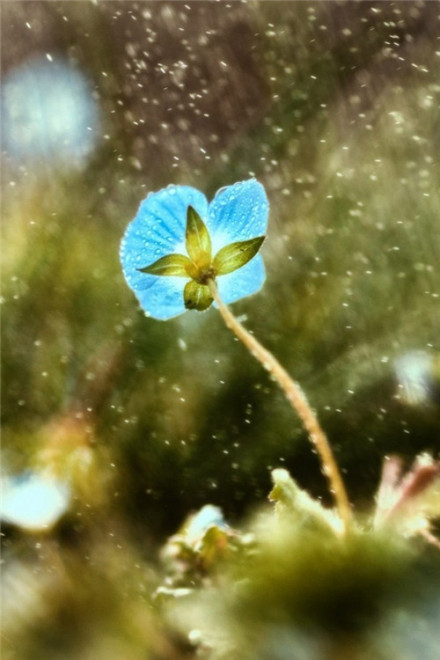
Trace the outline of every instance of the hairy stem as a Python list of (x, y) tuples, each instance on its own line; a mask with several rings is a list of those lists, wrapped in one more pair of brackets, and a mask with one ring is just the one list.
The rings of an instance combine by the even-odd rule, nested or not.
[(295, 410), (309, 434), (310, 438), (320, 457), (324, 473), (330, 484), (330, 489), (334, 497), (345, 532), (347, 531), (351, 517), (351, 509), (343, 481), (332, 451), (327, 438), (319, 423), (317, 418), (300, 386), (294, 381), (274, 356), (255, 339), (234, 316), (221, 299), (216, 285), (213, 280), (209, 280), (208, 284), (213, 298), (217, 304), (220, 313), (228, 328), (232, 330), (253, 355), (279, 384), (287, 399)]

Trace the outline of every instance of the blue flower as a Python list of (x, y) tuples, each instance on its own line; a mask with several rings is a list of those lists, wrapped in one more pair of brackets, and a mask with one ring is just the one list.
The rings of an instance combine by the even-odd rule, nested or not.
[(171, 185), (155, 193), (150, 193), (141, 204), (137, 215), (127, 228), (121, 244), (120, 256), (125, 278), (146, 313), (156, 319), (165, 320), (183, 313), (188, 309), (205, 310), (212, 302), (209, 281), (214, 281), (224, 302), (230, 303), (257, 292), (263, 285), (265, 274), (262, 257), (257, 253), (264, 239), (267, 225), (269, 206), (263, 185), (252, 179), (220, 189), (210, 204), (201, 192), (189, 186)]

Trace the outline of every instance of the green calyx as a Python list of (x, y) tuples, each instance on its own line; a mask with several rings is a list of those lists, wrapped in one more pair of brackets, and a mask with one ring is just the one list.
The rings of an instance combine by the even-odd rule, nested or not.
[(173, 276), (188, 277), (188, 268), (191, 264), (190, 260), (185, 255), (175, 254), (171, 254), (161, 258), (149, 266), (139, 269), (141, 272), (153, 275), (162, 276)]
[(184, 300), (186, 308), (202, 311), (208, 308), (213, 300), (207, 283), (219, 276), (228, 274), (240, 268), (250, 261), (257, 253), (265, 237), (261, 236), (245, 241), (234, 242), (220, 249), (214, 257), (212, 257), (212, 246), (210, 234), (203, 220), (194, 208), (189, 206), (187, 212), (187, 219), (185, 237), (185, 244), (188, 256), (175, 253), (162, 257), (150, 265), (138, 270), (144, 273), (159, 276), (173, 276), (190, 278), (184, 289)]
[(220, 249), (214, 258), (213, 263), (213, 267), (218, 275), (222, 275), (230, 273), (240, 268), (250, 261), (257, 253), (261, 246), (264, 240), (264, 236), (254, 238), (244, 241), (234, 242)]
[(193, 207), (189, 206), (187, 212), (187, 218), (186, 231), (185, 235), (187, 252), (190, 258), (196, 266), (200, 268), (209, 266), (211, 261), (211, 252), (212, 248), (211, 239), (207, 228), (200, 216)]
[(210, 307), (213, 300), (208, 284), (201, 284), (191, 279), (185, 286), (184, 291), (184, 304), (187, 309), (195, 309), (199, 311), (203, 311)]

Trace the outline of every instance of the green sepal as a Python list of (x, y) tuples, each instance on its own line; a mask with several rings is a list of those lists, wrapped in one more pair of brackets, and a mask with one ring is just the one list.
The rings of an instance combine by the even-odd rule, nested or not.
[(166, 256), (162, 257), (152, 264), (144, 268), (138, 269), (141, 272), (158, 276), (171, 276), (188, 277), (191, 266), (191, 262), (187, 256), (179, 254), (171, 254)]
[(198, 266), (205, 266), (209, 264), (211, 259), (211, 239), (207, 227), (199, 215), (192, 206), (189, 206), (187, 212), (186, 239), (186, 248), (189, 256)]
[(209, 307), (213, 301), (213, 299), (208, 285), (201, 284), (191, 279), (185, 286), (184, 291), (184, 304), (187, 309), (195, 309), (199, 311), (203, 311)]
[(256, 255), (264, 240), (265, 236), (261, 236), (245, 241), (234, 242), (224, 247), (218, 251), (213, 261), (213, 266), (217, 275), (224, 275), (232, 272), (243, 266), (251, 260)]
[(288, 518), (292, 523), (304, 528), (336, 532), (340, 527), (340, 520), (336, 513), (329, 509), (325, 509), (318, 500), (313, 499), (305, 490), (301, 489), (286, 470), (281, 468), (278, 468), (272, 471), (271, 475), (274, 486), (269, 495), (269, 500), (275, 503), (275, 507), (279, 516)]

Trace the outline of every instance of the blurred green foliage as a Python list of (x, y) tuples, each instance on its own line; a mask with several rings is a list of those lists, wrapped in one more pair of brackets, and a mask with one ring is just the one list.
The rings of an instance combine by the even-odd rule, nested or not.
[[(209, 502), (221, 506), (228, 519), (238, 522), (263, 503), (270, 488), (270, 469), (286, 465), (303, 488), (330, 503), (325, 481), (305, 433), (273, 383), (224, 327), (216, 311), (192, 312), (164, 324), (144, 317), (122, 277), (118, 256), (119, 240), (145, 194), (173, 182), (193, 185), (211, 196), (217, 188), (254, 175), (264, 184), (271, 204), (269, 233), (263, 248), (268, 278), (262, 293), (234, 305), (234, 310), (303, 386), (334, 448), (353, 502), (361, 510), (370, 510), (384, 455), (397, 453), (409, 459), (421, 451), (438, 452), (440, 433), (438, 367), (421, 402), (411, 406), (395, 373), (394, 360), (412, 349), (424, 350), (438, 366), (440, 232), (439, 109), (438, 4), (427, 2), (126, 2), (2, 2), (2, 74), (5, 82), (18, 66), (38, 58), (62, 60), (86, 74), (102, 119), (94, 150), (81, 167), (39, 156), (21, 162), (3, 150), (3, 328), (3, 470), (11, 474), (43, 467), (73, 484), (71, 508), (54, 531), (37, 537), (6, 525), (3, 553), (10, 567), (7, 597), (11, 612), (3, 643), (11, 657), (86, 658), (186, 657), (188, 643), (163, 630), (149, 600), (159, 579), (150, 567), (158, 548), (190, 512)], [(286, 535), (283, 573), (300, 574), (305, 565), (323, 565), (322, 588), (338, 578), (325, 563), (326, 549), (313, 541), (306, 555), (297, 550), (304, 541)], [(383, 543), (363, 548), (361, 539), (350, 549), (349, 566), (366, 565), (362, 580), (369, 582)], [(406, 569), (394, 561), (394, 547), (384, 559), (392, 574), (393, 590)], [(283, 633), (288, 649), (301, 635), (291, 624)], [(355, 597), (369, 606), (376, 599), (377, 587)], [(304, 602), (299, 599), (282, 606), (297, 613)], [(307, 646), (300, 658), (317, 658)], [(266, 658), (278, 657), (269, 643)]]

